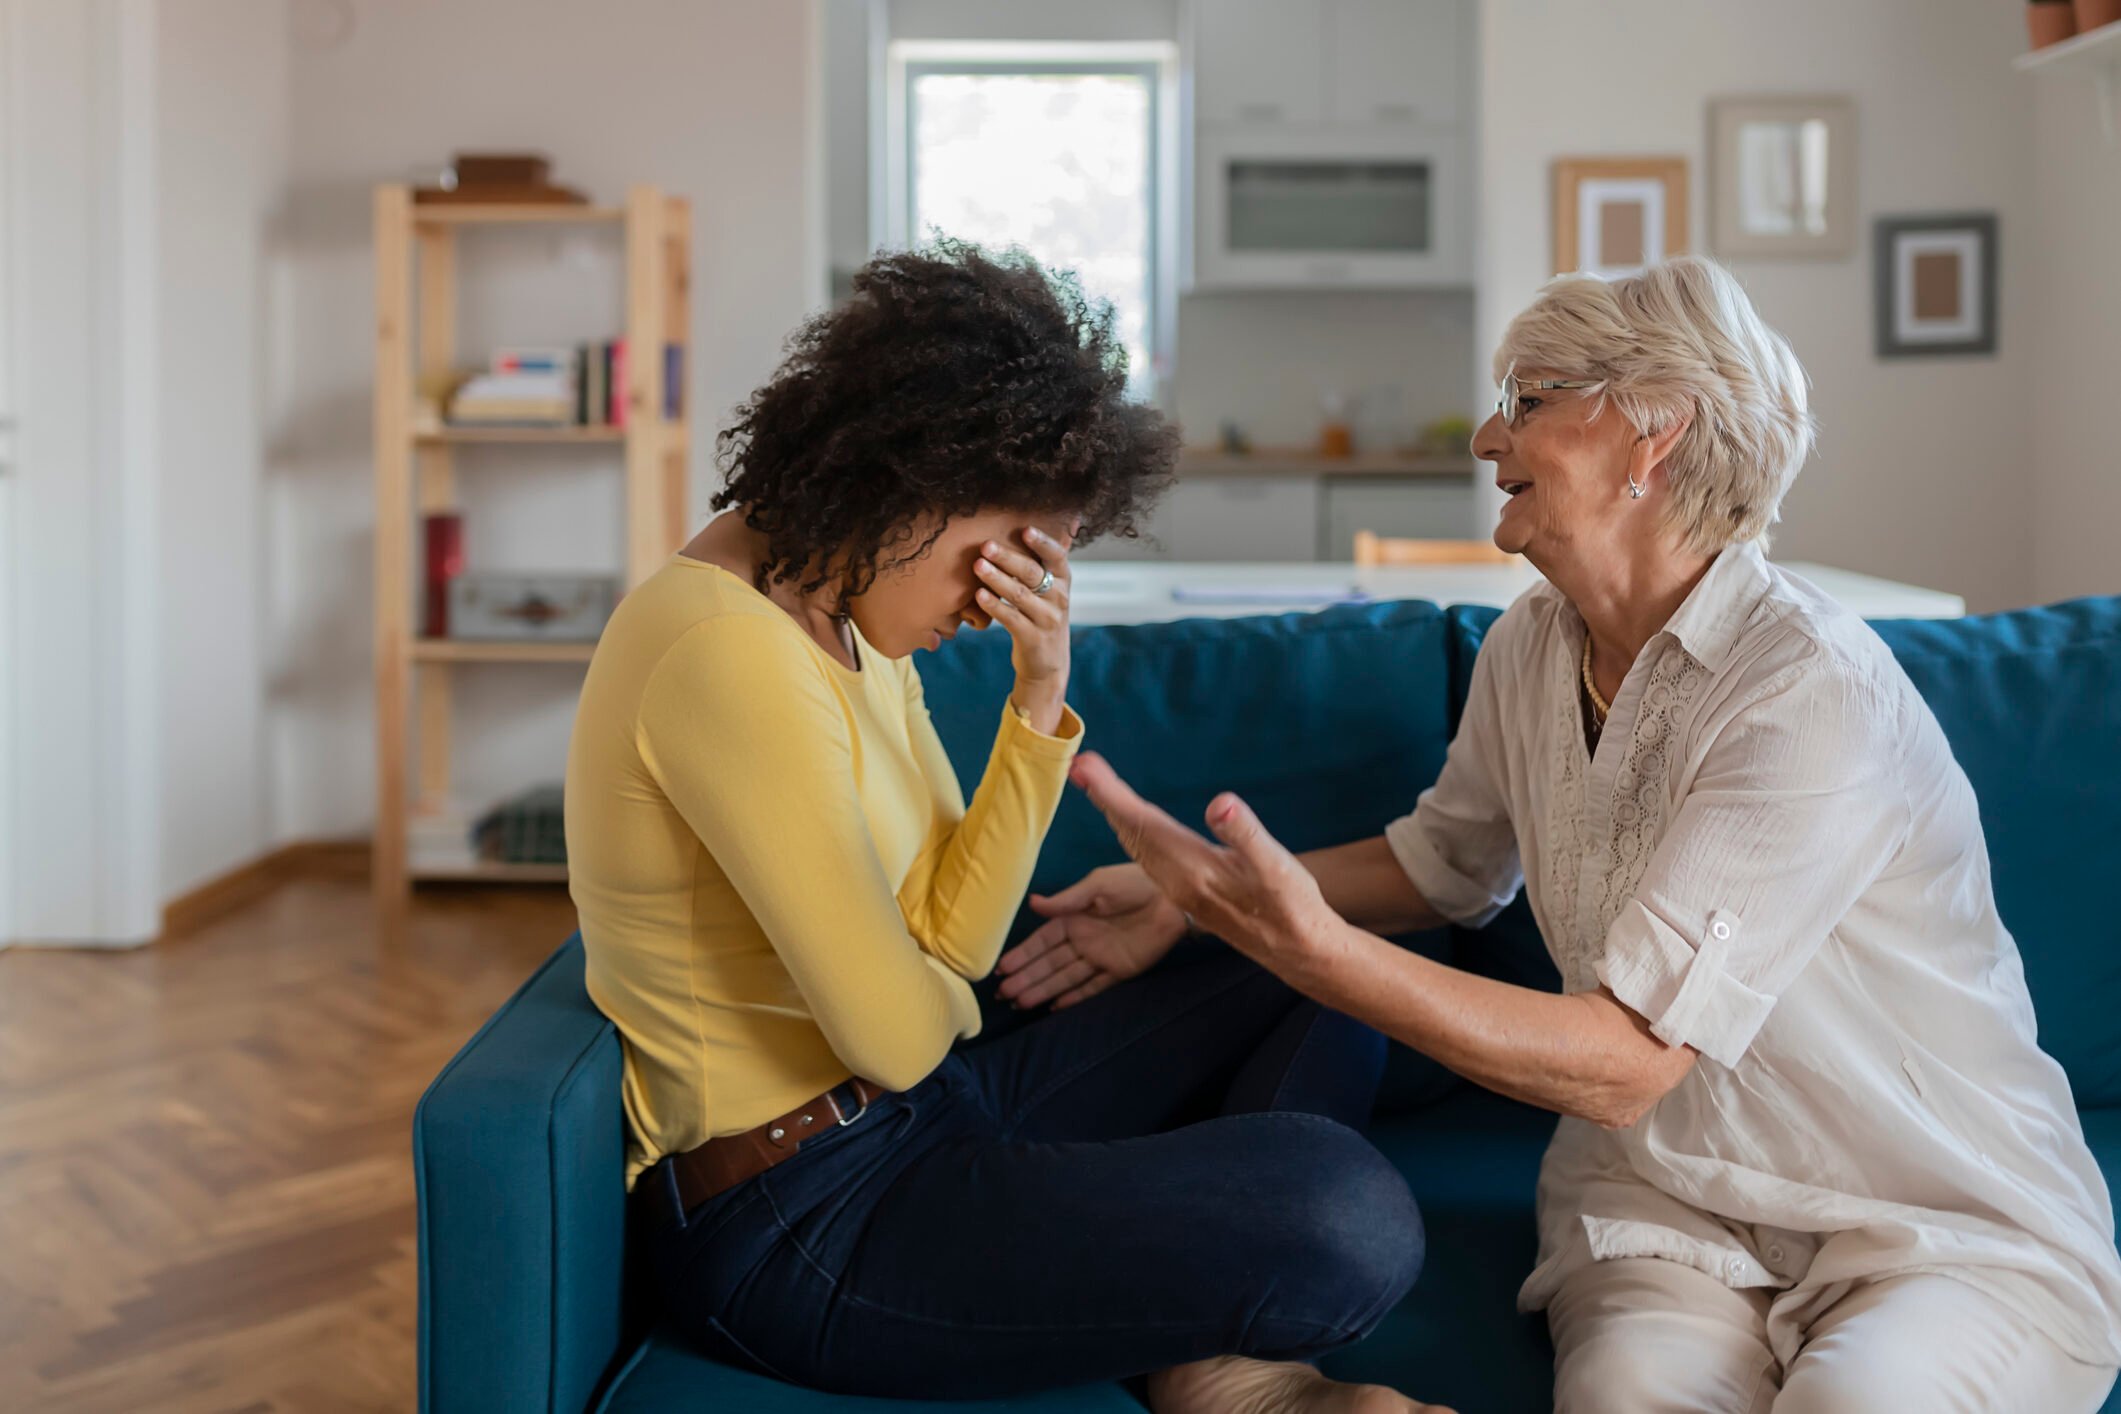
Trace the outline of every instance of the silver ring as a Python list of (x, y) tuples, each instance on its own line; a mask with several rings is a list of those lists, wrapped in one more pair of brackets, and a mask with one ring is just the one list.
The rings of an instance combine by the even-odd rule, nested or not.
[(1051, 568), (1045, 570), (1041, 580), (1031, 591), (1034, 595), (1042, 597), (1048, 593), (1055, 581)]

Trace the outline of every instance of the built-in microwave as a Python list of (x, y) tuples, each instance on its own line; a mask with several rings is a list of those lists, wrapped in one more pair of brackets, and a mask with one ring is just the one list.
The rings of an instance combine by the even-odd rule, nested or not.
[(1454, 132), (1397, 127), (1307, 128), (1201, 124), (1195, 150), (1195, 287), (1232, 289), (1465, 286), (1471, 284), (1470, 227), (1461, 137)]

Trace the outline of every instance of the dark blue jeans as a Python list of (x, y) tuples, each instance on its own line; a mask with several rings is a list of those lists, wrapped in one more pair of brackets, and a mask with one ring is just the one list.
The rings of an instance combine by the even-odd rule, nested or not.
[(1399, 1174), (1361, 1135), (1381, 1071), (1385, 1043), (1374, 1031), (1317, 1006), (1221, 945), (1186, 945), (1152, 973), (952, 1056), (911, 1092), (878, 1101), (858, 1122), (806, 1143), (796, 1157), (682, 1214), (665, 1164), (642, 1175), (634, 1196), (636, 1232), (668, 1325), (715, 1357), (800, 1384), (837, 1392), (938, 1399), (992, 1397), (1133, 1375), (1222, 1354), (1306, 1360), (1364, 1336), (1415, 1282), (1425, 1245), (1417, 1206)]

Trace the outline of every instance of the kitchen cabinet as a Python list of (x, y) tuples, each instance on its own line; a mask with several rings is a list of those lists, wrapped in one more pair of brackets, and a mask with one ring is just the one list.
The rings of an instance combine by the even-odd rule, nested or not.
[(1331, 561), (1353, 560), (1353, 535), (1360, 529), (1395, 538), (1460, 539), (1482, 535), (1482, 528), (1474, 526), (1475, 500), (1471, 478), (1325, 477), (1322, 490), (1321, 537), (1317, 552), (1319, 558)]
[(1158, 561), (1172, 558), (1171, 551), (1174, 495), (1166, 494), (1143, 520), (1141, 537), (1130, 539), (1109, 535), (1071, 555), (1071, 559), (1091, 561)]
[(1468, 0), (1192, 0), (1191, 19), (1195, 119), (1212, 124), (1304, 124), (1456, 126), (1462, 118)]
[(1319, 482), (1315, 476), (1255, 476), (1182, 480), (1169, 496), (1171, 515), (1170, 558), (1179, 560), (1308, 561), (1316, 558), (1319, 541)]
[(1325, 30), (1323, 6), (1294, 0), (1195, 0), (1193, 11), (1195, 117), (1202, 123), (1314, 123), (1324, 118)]
[(1463, 0), (1329, 0), (1325, 7), (1325, 112), (1330, 121), (1348, 124), (1418, 124), (1451, 128), (1461, 120), (1462, 28)]

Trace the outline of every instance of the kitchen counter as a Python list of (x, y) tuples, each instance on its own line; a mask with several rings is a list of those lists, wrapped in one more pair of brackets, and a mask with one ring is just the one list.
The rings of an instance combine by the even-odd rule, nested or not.
[[(1318, 610), (1337, 602), (1413, 599), (1504, 607), (1541, 578), (1529, 564), (1359, 568), (1351, 563), (1075, 562), (1072, 620), (1078, 625), (1149, 623), (1196, 617), (1235, 617)], [(1789, 562), (1782, 565), (1865, 618), (1952, 618), (1965, 614), (1964, 600), (1959, 596), (1808, 562)]]
[(1183, 448), (1177, 466), (1181, 478), (1265, 476), (1347, 476), (1470, 479), (1478, 464), (1469, 456), (1418, 456), (1392, 452), (1363, 452), (1344, 457), (1329, 457), (1307, 448), (1260, 448), (1244, 453), (1233, 453), (1214, 448)]

